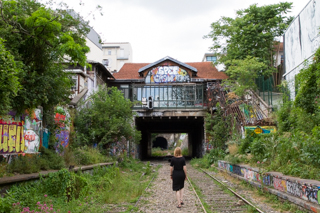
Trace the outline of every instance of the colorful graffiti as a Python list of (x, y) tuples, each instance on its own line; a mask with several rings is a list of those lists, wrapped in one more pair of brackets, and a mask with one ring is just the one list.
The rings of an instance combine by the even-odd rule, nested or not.
[(35, 109), (31, 114), (31, 115), (27, 112), (19, 117), (15, 112), (10, 112), (8, 116), (0, 118), (0, 154), (21, 153), (33, 153), (38, 152), (41, 145), (41, 136), (40, 138), (42, 127), (42, 113), (40, 109)]
[(278, 176), (273, 175), (276, 173), (267, 173), (263, 174), (253, 169), (244, 167), (245, 166), (232, 165), (227, 162), (223, 161), (218, 161), (218, 167), (221, 169), (226, 170), (233, 173), (243, 177), (249, 181), (263, 182), (264, 185), (269, 186), (273, 188), (304, 200), (319, 204), (320, 204), (320, 185), (318, 182), (315, 184), (304, 183), (298, 182), (302, 179), (293, 179), (295, 178), (290, 179), (277, 175)]
[(70, 127), (70, 115), (67, 109), (65, 109), (62, 107), (58, 106), (55, 111), (56, 111), (55, 118), (54, 117), (55, 122), (59, 128), (56, 130), (55, 135), (58, 142), (55, 146), (57, 152), (59, 152), (59, 150), (61, 147), (66, 148), (64, 147), (68, 147), (69, 143)]
[(273, 184), (274, 188), (280, 191), (286, 192), (286, 187), (287, 189), (286, 185), (286, 181), (280, 178), (276, 177), (274, 177), (273, 180)]
[(148, 73), (148, 74), (146, 78), (146, 83), (163, 83), (182, 82), (188, 82), (190, 81), (190, 77), (186, 70), (181, 69), (179, 66), (159, 66), (154, 68)]
[(257, 134), (264, 134), (275, 133), (276, 131), (276, 127), (274, 126), (245, 126), (244, 129), (245, 127), (245, 132), (247, 135), (247, 130), (251, 130), (255, 132)]

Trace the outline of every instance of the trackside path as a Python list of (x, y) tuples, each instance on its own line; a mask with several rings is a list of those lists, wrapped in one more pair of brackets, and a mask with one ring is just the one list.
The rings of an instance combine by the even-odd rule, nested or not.
[(137, 205), (139, 209), (138, 212), (149, 213), (177, 212), (182, 213), (195, 213), (199, 212), (199, 213), (203, 212), (203, 211), (199, 202), (187, 180), (186, 182), (185, 180), (184, 197), (183, 199), (185, 204), (181, 208), (177, 208), (177, 203), (174, 190), (172, 192), (172, 181), (170, 177), (170, 164), (165, 161), (160, 162), (151, 162), (154, 164), (161, 164), (162, 166), (158, 171), (158, 175), (151, 184), (147, 190), (140, 199)]

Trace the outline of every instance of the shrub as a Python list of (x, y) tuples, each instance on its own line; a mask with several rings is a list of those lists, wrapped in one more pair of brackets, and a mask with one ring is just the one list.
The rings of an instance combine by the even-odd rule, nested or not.
[(182, 151), (182, 155), (185, 156), (189, 156), (189, 152), (188, 148), (183, 148)]
[(74, 160), (77, 165), (86, 165), (99, 163), (103, 162), (107, 162), (107, 157), (101, 154), (97, 148), (92, 148), (85, 146), (81, 148), (80, 147), (75, 149), (74, 152)]

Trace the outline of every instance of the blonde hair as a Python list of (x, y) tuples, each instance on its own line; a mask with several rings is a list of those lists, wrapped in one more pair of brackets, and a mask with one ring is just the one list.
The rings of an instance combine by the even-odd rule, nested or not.
[(174, 151), (174, 156), (177, 157), (182, 155), (182, 152), (180, 147), (176, 147)]

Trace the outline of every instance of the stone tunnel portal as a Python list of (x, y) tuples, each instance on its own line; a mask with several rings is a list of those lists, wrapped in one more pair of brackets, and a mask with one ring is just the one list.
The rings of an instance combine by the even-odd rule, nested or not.
[(152, 148), (159, 148), (157, 147), (164, 149), (168, 149), (168, 142), (166, 138), (162, 137), (158, 137), (153, 141)]
[(152, 143), (151, 134), (154, 133), (182, 133), (180, 132), (188, 133), (188, 146), (189, 156), (198, 158), (202, 157), (203, 151), (203, 144), (205, 140), (204, 133), (204, 117), (195, 117), (190, 116), (186, 117), (162, 117), (136, 117), (135, 122), (137, 128), (140, 132), (141, 130), (142, 138), (139, 145), (139, 157), (143, 160), (151, 158)]

